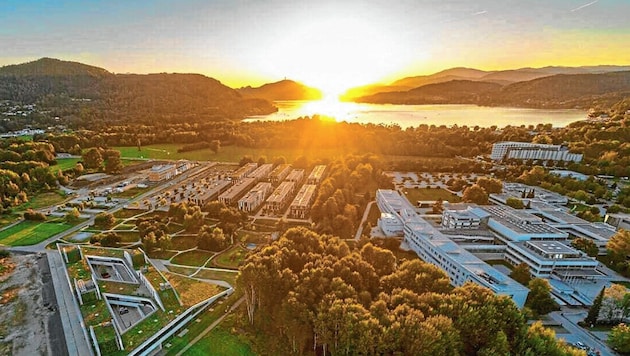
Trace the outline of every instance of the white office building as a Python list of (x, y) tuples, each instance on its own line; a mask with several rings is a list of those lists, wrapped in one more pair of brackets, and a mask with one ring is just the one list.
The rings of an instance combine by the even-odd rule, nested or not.
[(388, 214), (384, 219), (379, 220), (379, 224), (388, 221), (392, 216), (402, 223), (404, 240), (413, 251), (425, 262), (434, 264), (443, 270), (449, 277), (452, 285), (460, 286), (467, 282), (472, 282), (490, 289), (496, 294), (509, 296), (519, 308), (523, 307), (529, 290), (507, 276), (501, 273), (458, 245), (416, 214), (410, 203), (397, 192), (392, 190), (378, 190), (376, 194), (377, 203), (382, 213)]
[(577, 250), (559, 241), (526, 241), (524, 242), (508, 242), (508, 247), (506, 253), (506, 260), (515, 266), (521, 263), (525, 263), (529, 266), (532, 276), (540, 278), (551, 278), (552, 276), (563, 281), (571, 281), (577, 279), (593, 279), (605, 276), (597, 271), (598, 261), (594, 258), (586, 256), (583, 252)]
[(442, 215), (442, 227), (446, 229), (478, 229), (481, 225), (482, 221), (486, 221), (490, 214), (478, 207), (470, 207), (470, 206), (465, 209), (444, 209)]
[(538, 144), (526, 142), (519, 142), (507, 141), (493, 144), (493, 148), (490, 157), (493, 160), (498, 161), (510, 159), (533, 160), (542, 160), (580, 162), (583, 155), (581, 154), (570, 153), (567, 147), (560, 145)]

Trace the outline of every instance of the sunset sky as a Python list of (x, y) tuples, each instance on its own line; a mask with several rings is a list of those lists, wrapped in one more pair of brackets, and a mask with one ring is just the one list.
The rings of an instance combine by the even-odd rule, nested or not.
[(554, 65), (630, 64), (630, 0), (502, 0), (320, 1), (230, 0), (212, 1), (178, 0), (39, 1), (3, 0), (0, 5), (0, 65), (19, 63), (46, 56), (96, 65), (117, 73), (196, 72), (216, 78), (230, 86), (258, 85), (287, 77), (332, 92), (377, 81), (386, 82), (405, 76), (427, 74), (454, 66), (463, 66), (489, 70)]

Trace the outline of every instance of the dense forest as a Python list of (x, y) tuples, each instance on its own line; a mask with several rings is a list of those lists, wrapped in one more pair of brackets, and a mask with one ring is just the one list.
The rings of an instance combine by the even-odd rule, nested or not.
[(72, 114), (94, 121), (136, 122), (175, 121), (180, 122), (184, 120), (188, 122), (227, 119), (241, 119), (250, 115), (269, 114), (277, 110), (271, 103), (264, 99), (244, 98), (237, 91), (226, 86), (212, 78), (196, 74), (169, 74), (165, 73), (144, 75), (124, 74), (112, 74), (103, 69), (73, 62), (68, 62), (47, 58), (20, 65), (7, 66), (0, 68), (0, 100), (9, 100), (24, 103), (46, 103), (46, 110), (60, 111), (72, 105), (72, 101), (80, 100), (83, 104), (82, 111)]
[(523, 315), (508, 297), (495, 295), (489, 290), (473, 284), (455, 288), (450, 286), (448, 277), (439, 268), (416, 259), (406, 261), (397, 258), (391, 251), (363, 241), (353, 248), (338, 238), (330, 235), (321, 235), (303, 228), (294, 228), (287, 231), (281, 238), (249, 256), (240, 270), (237, 283), (244, 293), (247, 313), (243, 322), (244, 328), (258, 335), (259, 348), (269, 354), (394, 355), (502, 355), (507, 354), (530, 355), (579, 355), (578, 351), (555, 339), (553, 332), (536, 324), (528, 327)]

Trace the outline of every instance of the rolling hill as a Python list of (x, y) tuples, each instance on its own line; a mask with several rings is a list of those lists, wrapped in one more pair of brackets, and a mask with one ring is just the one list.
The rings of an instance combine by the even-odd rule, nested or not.
[(342, 97), (342, 100), (351, 101), (365, 102), (367, 98), (371, 97), (378, 93), (397, 92), (403, 92), (426, 85), (446, 82), (456, 80), (461, 80), (490, 82), (505, 85), (509, 85), (518, 82), (522, 82), (555, 75), (560, 74), (600, 74), (619, 71), (630, 71), (630, 66), (603, 66), (567, 67), (556, 67), (552, 66), (540, 68), (523, 68), (511, 70), (487, 71), (469, 68), (452, 68), (429, 75), (408, 77), (397, 80), (389, 84), (372, 84), (349, 89)]
[(127, 120), (131, 119), (141, 122), (158, 119), (168, 121), (191, 121), (229, 119), (240, 119), (250, 115), (268, 114), (278, 110), (268, 101), (263, 99), (245, 98), (237, 91), (224, 85), (215, 79), (197, 74), (112, 74), (104, 69), (78, 63), (45, 58), (36, 61), (17, 65), (11, 65), (0, 68), (0, 100), (11, 100), (26, 103), (38, 102), (45, 99), (49, 102), (51, 97), (60, 98), (55, 102), (68, 102), (75, 98), (92, 99), (85, 105), (111, 120)]
[(250, 98), (258, 98), (270, 101), (283, 100), (317, 100), (322, 98), (322, 93), (317, 89), (309, 87), (294, 81), (285, 79), (281, 81), (270, 83), (254, 88), (250, 87), (250, 86), (238, 89), (238, 91), (243, 97)]
[(364, 97), (357, 99), (358, 102), (375, 103), (382, 104), (386, 103), (391, 104), (474, 104), (500, 90), (502, 85), (494, 83), (466, 80), (453, 80), (443, 83), (429, 84), (408, 91), (398, 92), (386, 92)]

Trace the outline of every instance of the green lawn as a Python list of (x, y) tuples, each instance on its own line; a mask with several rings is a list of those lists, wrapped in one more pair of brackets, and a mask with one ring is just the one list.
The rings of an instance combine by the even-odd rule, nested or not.
[[(218, 271), (210, 270), (201, 270), (194, 276), (197, 278), (207, 279), (220, 280), (230, 283), (233, 286), (235, 286), (236, 282), (237, 273), (233, 272)], [(170, 271), (173, 266), (169, 266)]]
[(177, 236), (173, 236), (171, 240), (171, 249), (180, 251), (187, 250), (193, 248), (197, 246), (197, 240), (195, 237), (191, 236), (185, 236), (181, 237)]
[(42, 222), (24, 221), (20, 223), (2, 231), (0, 231), (0, 244), (14, 246), (20, 246), (36, 244), (46, 239), (72, 227), (73, 225), (63, 222)]
[(152, 188), (142, 188), (134, 187), (121, 192), (112, 194), (112, 197), (119, 198), (125, 198), (132, 199), (146, 192)]
[(432, 201), (440, 199), (444, 201), (448, 201), (452, 203), (456, 203), (461, 201), (461, 198), (443, 189), (439, 188), (405, 188), (404, 191), (407, 198), (411, 204), (415, 205), (417, 201)]
[(185, 252), (172, 258), (171, 263), (190, 266), (200, 266), (204, 265), (209, 258), (213, 256), (213, 253), (209, 252), (202, 251), (196, 250)]
[(51, 171), (55, 172), (60, 169), (63, 171), (73, 168), (77, 165), (75, 164), (83, 159), (80, 158), (61, 158), (56, 160), (58, 164), (49, 167)]
[(170, 160), (184, 159), (200, 161), (237, 162), (244, 156), (248, 155), (256, 159), (261, 156), (266, 156), (269, 161), (274, 157), (285, 157), (288, 162), (292, 162), (298, 157), (303, 155), (312, 160), (323, 158), (333, 158), (347, 154), (352, 151), (344, 152), (339, 149), (311, 149), (307, 150), (250, 148), (231, 146), (222, 147), (217, 154), (213, 153), (210, 149), (205, 149), (187, 152), (178, 153), (177, 149), (183, 146), (179, 144), (157, 144), (142, 147), (142, 151), (138, 151), (137, 147), (115, 147), (114, 149), (121, 151), (121, 157), (133, 158), (171, 159)]
[(43, 192), (34, 196), (29, 197), (29, 201), (16, 207), (15, 206), (15, 211), (24, 211), (30, 208), (33, 209), (38, 209), (55, 205), (59, 204), (65, 200), (66, 196), (60, 191), (55, 191), (53, 192)]
[(199, 355), (228, 356), (242, 356), (255, 355), (245, 340), (237, 335), (231, 333), (227, 326), (220, 324), (183, 354), (187, 356)]
[(219, 267), (230, 268), (238, 268), (245, 258), (249, 250), (243, 247), (239, 243), (228, 250), (214, 258), (211, 263)]

